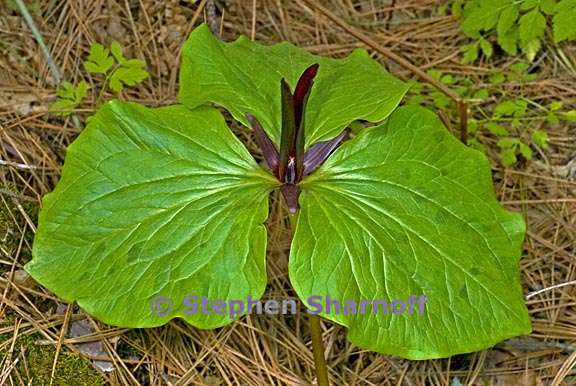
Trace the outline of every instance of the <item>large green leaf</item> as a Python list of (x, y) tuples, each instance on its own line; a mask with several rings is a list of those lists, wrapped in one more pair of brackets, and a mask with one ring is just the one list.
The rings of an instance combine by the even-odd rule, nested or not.
[[(36, 280), (67, 301), (74, 301), (91, 314), (109, 324), (128, 327), (149, 327), (163, 324), (178, 315), (196, 327), (212, 328), (224, 325), (231, 321), (228, 315), (198, 313), (187, 315), (185, 311), (193, 309), (183, 303), (185, 296), (205, 296), (211, 301), (261, 297), (266, 284), (265, 262), (266, 230), (262, 224), (268, 214), (267, 196), (277, 183), (258, 166), (245, 148), (227, 127), (221, 115), (213, 109), (201, 108), (191, 111), (181, 105), (151, 109), (139, 105), (113, 101), (101, 108), (78, 139), (69, 147), (61, 180), (54, 191), (45, 197), (33, 249), (33, 260), (25, 267)], [(163, 317), (151, 312), (151, 303), (158, 295), (172, 298), (173, 310)]]
[(423, 313), (391, 315), (320, 313), (325, 317), (347, 327), (349, 339), (360, 347), (413, 359), (441, 357), (483, 349), (509, 337), (530, 332), (531, 328), (519, 281), (518, 263), (525, 227), (522, 216), (508, 212), (499, 206), (492, 189), (489, 163), (482, 154), (463, 145), (450, 135), (433, 113), (419, 107), (405, 107), (395, 111), (384, 125), (365, 130), (359, 136), (340, 147), (317, 172), (302, 182), (301, 209), (292, 246), (289, 267), (291, 281), (298, 295), (311, 307), (316, 307), (317, 299), (309, 300), (311, 296), (329, 296), (340, 301), (408, 300), (411, 295), (428, 297)]
[(554, 10), (555, 14), (553, 18), (554, 40), (557, 43), (567, 40), (576, 40), (576, 30), (574, 27), (574, 21), (576, 18), (576, 0), (563, 0), (556, 5)]
[(232, 43), (223, 43), (212, 35), (205, 24), (193, 31), (183, 48), (180, 75), (179, 101), (192, 108), (211, 101), (225, 107), (236, 119), (247, 125), (245, 115), (248, 111), (255, 116), (272, 139), (279, 144), (281, 115), (280, 80), (285, 78), (293, 90), (300, 75), (310, 64), (319, 63), (320, 67), (307, 103), (305, 126), (306, 146), (336, 136), (352, 121), (360, 119), (376, 122), (383, 120), (396, 108), (407, 89), (406, 85), (389, 74), (363, 50), (356, 50), (348, 57), (340, 60), (315, 56), (286, 42), (271, 46), (258, 45), (243, 37)]

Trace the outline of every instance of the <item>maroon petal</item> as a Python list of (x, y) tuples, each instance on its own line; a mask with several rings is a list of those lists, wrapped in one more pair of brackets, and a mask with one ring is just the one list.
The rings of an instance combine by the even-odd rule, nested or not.
[(281, 135), (279, 157), (279, 180), (284, 183), (286, 171), (288, 163), (290, 157), (295, 157), (295, 143), (297, 134), (296, 129), (294, 111), (294, 102), (293, 95), (287, 82), (283, 78), (281, 81), (281, 108), (282, 118)]
[(255, 137), (257, 143), (259, 147), (263, 154), (264, 159), (268, 166), (275, 176), (278, 176), (279, 154), (274, 144), (263, 129), (260, 124), (258, 120), (250, 113), (246, 113), (246, 117), (252, 127)]
[(317, 73), (320, 64), (313, 64), (306, 69), (302, 74), (299, 79), (294, 92), (294, 112), (296, 123), (297, 128), (301, 126), (302, 116), (305, 108), (306, 102), (311, 90), (313, 84), (313, 80)]
[(304, 175), (307, 175), (311, 173), (324, 163), (325, 161), (342, 142), (348, 138), (349, 133), (349, 129), (345, 129), (341, 134), (329, 140), (316, 143), (307, 151), (304, 157)]

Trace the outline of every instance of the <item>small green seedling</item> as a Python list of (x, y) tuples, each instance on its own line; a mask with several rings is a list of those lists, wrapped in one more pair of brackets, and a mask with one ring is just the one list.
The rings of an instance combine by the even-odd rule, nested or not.
[(107, 86), (114, 92), (118, 92), (122, 91), (125, 85), (130, 86), (134, 86), (148, 78), (149, 74), (145, 68), (146, 64), (143, 60), (135, 59), (128, 59), (124, 57), (121, 45), (115, 41), (111, 43), (110, 48), (107, 48), (98, 43), (92, 43), (89, 55), (84, 64), (85, 69), (92, 74), (101, 74), (105, 76), (102, 88), (102, 93)]
[[(225, 312), (191, 312), (185, 301), (191, 295), (226, 302), (261, 298), (267, 285), (266, 269), (268, 198), (271, 191), (279, 188), (296, 223), (289, 258), (289, 277), (295, 292), (309, 310), (314, 296), (329, 297), (345, 304), (426, 297), (425, 313), (410, 311), (407, 302), (381, 306), (378, 313), (345, 307), (346, 312), (321, 309), (318, 315), (348, 328), (347, 338), (359, 347), (412, 359), (436, 358), (484, 349), (504, 339), (532, 331), (522, 293), (518, 266), (525, 229), (523, 217), (502, 208), (494, 195), (488, 159), (453, 138), (434, 113), (420, 106), (398, 106), (408, 86), (388, 73), (362, 49), (341, 60), (315, 56), (288, 43), (264, 47), (243, 37), (232, 43), (222, 43), (203, 25), (193, 32), (183, 48), (178, 105), (153, 108), (114, 100), (102, 106), (69, 149), (60, 180), (54, 191), (45, 196), (33, 248), (33, 260), (25, 266), (30, 275), (67, 302), (76, 302), (85, 310), (107, 324), (128, 327), (155, 327), (178, 317), (199, 328), (218, 328), (251, 311), (246, 309), (232, 317)], [(251, 127), (265, 159), (260, 165), (228, 127), (213, 103), (222, 107), (244, 126)], [(150, 303), (160, 295), (173, 301), (169, 314), (151, 313)], [(109, 59), (93, 61), (96, 70), (109, 71)], [(353, 122), (370, 121), (370, 128), (360, 128)]]
[(65, 80), (57, 92), (57, 100), (50, 106), (50, 110), (55, 112), (56, 114), (64, 116), (70, 115), (72, 111), (81, 103), (86, 96), (89, 88), (88, 84), (84, 81), (79, 82), (76, 86)]
[[(105, 76), (100, 92), (100, 98), (108, 86), (115, 93), (122, 91), (125, 85), (130, 86), (134, 86), (146, 79), (149, 75), (145, 68), (145, 62), (138, 59), (128, 59), (124, 57), (121, 46), (118, 42), (113, 41), (109, 49), (98, 43), (92, 43), (89, 55), (84, 63), (85, 69), (92, 74), (101, 74)], [(90, 86), (84, 81), (80, 82), (75, 86), (66, 80), (61, 86), (57, 92), (57, 100), (50, 106), (50, 110), (59, 115), (66, 116), (70, 115), (73, 110), (78, 107), (83, 100), (87, 95)]]

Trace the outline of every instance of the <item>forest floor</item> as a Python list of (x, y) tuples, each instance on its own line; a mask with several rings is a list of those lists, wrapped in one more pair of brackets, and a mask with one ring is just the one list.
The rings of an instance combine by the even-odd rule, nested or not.
[[(217, 1), (214, 14), (206, 10), (206, 1), (144, 0), (29, 0), (25, 1), (63, 80), (77, 85), (82, 79), (92, 86), (75, 111), (76, 118), (60, 116), (49, 111), (58, 91), (58, 81), (51, 72), (41, 49), (13, 0), (0, 2), (0, 304), (0, 384), (11, 385), (307, 385), (315, 382), (308, 323), (304, 315), (275, 317), (247, 316), (230, 326), (211, 331), (202, 331), (176, 320), (161, 328), (134, 330), (121, 329), (99, 323), (74, 306), (62, 303), (28, 277), (22, 266), (31, 259), (31, 247), (42, 195), (54, 189), (67, 147), (80, 132), (81, 123), (105, 100), (119, 98), (153, 106), (175, 103), (180, 48), (191, 30), (208, 18), (219, 25), (222, 39), (229, 41), (242, 34), (267, 45), (286, 40), (317, 54), (341, 58), (358, 46), (368, 49), (380, 63), (399, 78), (416, 80), (415, 74), (380, 54), (377, 45), (389, 49), (467, 97), (474, 146), (482, 147), (491, 161), (497, 196), (505, 207), (525, 214), (528, 230), (520, 264), (523, 286), (533, 324), (533, 335), (509, 341), (489, 350), (440, 360), (410, 361), (365, 351), (346, 342), (344, 328), (331, 323), (323, 323), (326, 356), (333, 385), (576, 385), (576, 284), (557, 286), (576, 281), (576, 124), (550, 118), (550, 105), (561, 103), (557, 114), (576, 109), (576, 45), (545, 44), (533, 63), (520, 56), (508, 56), (496, 48), (492, 56), (462, 65), (462, 47), (469, 43), (445, 2), (434, 0), (326, 0), (317, 2), (334, 14), (341, 23), (330, 20), (314, 1), (251, 0)], [(100, 78), (89, 75), (82, 65), (93, 41), (108, 45), (114, 40), (122, 43), (126, 56), (146, 60), (149, 79), (118, 94), (107, 91), (98, 96)], [(287, 214), (277, 197), (273, 196), (269, 238), (267, 299), (294, 296), (286, 273), (290, 234)], [(534, 156), (506, 168), (502, 163), (493, 111), (504, 101), (527, 100), (527, 107), (516, 126), (502, 124), (512, 136), (530, 144)], [(413, 98), (446, 116), (457, 136), (458, 113), (453, 103), (429, 85), (416, 86), (408, 98)], [(530, 132), (535, 129), (546, 132), (550, 140), (548, 150), (531, 142)], [(362, 43), (354, 35), (357, 31), (370, 37), (370, 44)], [(233, 122), (229, 122), (239, 134), (250, 134)]]

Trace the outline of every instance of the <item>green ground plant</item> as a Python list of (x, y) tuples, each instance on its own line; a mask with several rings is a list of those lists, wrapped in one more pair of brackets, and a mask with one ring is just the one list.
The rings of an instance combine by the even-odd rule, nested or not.
[[(505, 84), (519, 84), (536, 80), (539, 74), (529, 72), (530, 64), (523, 62), (516, 62), (504, 71), (499, 69), (485, 75), (468, 77), (446, 74), (438, 70), (429, 70), (428, 74), (435, 79), (451, 87), (462, 97), (469, 101), (470, 109), (468, 145), (485, 153), (486, 148), (480, 137), (488, 135), (496, 138), (501, 162), (504, 166), (514, 166), (520, 159), (531, 160), (535, 150), (546, 151), (549, 147), (549, 138), (545, 127), (575, 121), (576, 111), (566, 110), (561, 102), (554, 101), (544, 105), (520, 95), (511, 97), (504, 91)], [(413, 80), (406, 103), (431, 105), (455, 118), (455, 113), (451, 109), (451, 100), (443, 93)]]
[[(148, 78), (149, 74), (145, 69), (146, 64), (143, 60), (137, 59), (128, 59), (124, 56), (122, 47), (119, 42), (113, 41), (109, 48), (97, 43), (91, 44), (89, 55), (83, 64), (87, 72), (93, 75), (103, 76), (97, 101), (101, 100), (103, 93), (109, 89), (114, 92), (121, 92), (125, 86), (135, 86)], [(57, 100), (51, 105), (50, 109), (60, 115), (66, 116), (71, 114), (72, 111), (79, 106), (88, 94), (89, 88), (89, 83), (82, 81), (75, 85), (65, 80), (57, 92)]]
[(480, 53), (487, 57), (491, 57), (494, 51), (492, 41), (494, 37), (500, 49), (511, 55), (516, 55), (520, 50), (532, 62), (542, 47), (542, 41), (550, 37), (556, 44), (565, 41), (576, 40), (576, 30), (573, 23), (576, 18), (576, 0), (455, 0), (452, 6), (452, 13), (462, 19), (461, 28), (464, 33), (476, 41), (463, 47), (463, 59), (465, 63), (473, 62), (478, 58)]

